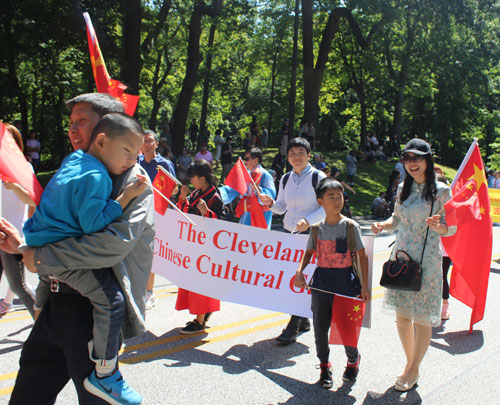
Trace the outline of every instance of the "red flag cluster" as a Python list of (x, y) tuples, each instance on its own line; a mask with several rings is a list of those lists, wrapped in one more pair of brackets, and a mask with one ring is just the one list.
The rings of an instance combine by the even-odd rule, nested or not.
[[(254, 181), (240, 157), (237, 162), (233, 167), (226, 177), (225, 184), (235, 190), (240, 194), (244, 196), (247, 192), (248, 188), (248, 184), (258, 182), (261, 176), (261, 173), (256, 173)], [(236, 215), (241, 216), (245, 211), (250, 212), (251, 224), (252, 226), (267, 229), (268, 226), (263, 213), (263, 209), (256, 195), (252, 194), (252, 195), (243, 197), (243, 198), (238, 205), (236, 211)]]
[(333, 302), (332, 314), (332, 318), (329, 343), (353, 347), (357, 347), (365, 310), (365, 303), (362, 299), (335, 294)]
[(453, 263), (453, 268), (450, 285), (450, 294), (471, 308), (470, 332), (472, 332), (473, 325), (483, 319), (487, 293), (492, 252), (492, 220), (490, 216), (490, 204), (483, 164), (477, 142), (474, 140), (462, 164), (452, 185), (452, 192), (454, 196), (445, 206), (448, 225), (457, 224), (457, 232), (452, 236), (442, 238), (442, 242)]
[(20, 184), (25, 189), (36, 204), (39, 204), (43, 189), (38, 181), (29, 164), (13, 138), (10, 134), (5, 126), (0, 121), (0, 179), (4, 181)]
[(90, 55), (92, 67), (97, 89), (98, 92), (109, 94), (122, 102), (125, 111), (128, 115), (133, 116), (139, 100), (139, 96), (124, 93), (124, 91), (127, 87), (119, 81), (114, 79), (111, 79), (107, 71), (100, 49), (97, 37), (92, 24), (90, 17), (88, 13), (84, 13), (87, 29), (87, 35)]
[(232, 188), (242, 195), (246, 194), (249, 183), (252, 183), (252, 179), (248, 171), (240, 157), (236, 163), (228, 174), (225, 180), (225, 185), (226, 185)]

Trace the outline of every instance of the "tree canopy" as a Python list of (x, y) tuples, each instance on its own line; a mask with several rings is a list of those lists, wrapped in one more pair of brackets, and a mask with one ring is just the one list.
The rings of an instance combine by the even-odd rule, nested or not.
[[(71, 0), (21, 0), (0, 2), (0, 119), (9, 122), (20, 120), (24, 134), (34, 127), (40, 134), (45, 168), (55, 167), (70, 148), (65, 132), (67, 120), (64, 101), (80, 93), (95, 91), (82, 12), (90, 13), (109, 73), (129, 87), (127, 92), (141, 95), (136, 115), (144, 127), (159, 131), (168, 122), (172, 127), (174, 151), (178, 152), (187, 140), (187, 129), (193, 119), (213, 133), (219, 128), (237, 139), (243, 138), (253, 117), (270, 129), (271, 144), (278, 145), (283, 121), (290, 116), (295, 117), (293, 128), (297, 134), (301, 120), (315, 123), (320, 141), (317, 149), (341, 151), (360, 148), (367, 132), (374, 132), (380, 141), (400, 144), (415, 136), (428, 139), (442, 163), (458, 166), (473, 138), (478, 138), (483, 154), (499, 169), (498, 146), (500, 142), (500, 46), (500, 2), (496, 0), (356, 0), (350, 1), (266, 0)], [(299, 17), (296, 55), (294, 51), (294, 28), (296, 9)]]

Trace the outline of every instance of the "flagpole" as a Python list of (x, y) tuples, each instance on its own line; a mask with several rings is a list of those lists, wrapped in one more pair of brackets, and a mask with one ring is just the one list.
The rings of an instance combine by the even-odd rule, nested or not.
[[(259, 192), (259, 189), (258, 189), (256, 184), (253, 179), (251, 175), (251, 172), (250, 174), (250, 178), (256, 191)], [(241, 161), (244, 166), (244, 163), (240, 155), (239, 160), (241, 160)]]
[(474, 139), (467, 153), (462, 161), (462, 162), (450, 186), (452, 190), (454, 186), (460, 177), (462, 172), (474, 150), (474, 149), (477, 144), (477, 138), (474, 138)]
[(180, 210), (173, 202), (157, 189), (155, 187), (148, 183), (146, 183), (147, 185), (148, 186), (155, 191), (161, 196), (176, 210), (188, 221), (193, 225), (196, 226), (196, 222), (195, 224), (190, 218), (185, 215), (185, 213)]
[(178, 185), (181, 186), (182, 186), (182, 183), (163, 167), (161, 165), (157, 165), (157, 170), (159, 170), (163, 173)]
[(343, 297), (351, 299), (354, 299), (363, 302), (365, 302), (365, 300), (355, 297), (343, 295), (341, 294), (335, 293), (317, 288), (309, 286), (307, 286), (306, 289), (309, 289), (325, 293), (333, 295), (337, 295)]

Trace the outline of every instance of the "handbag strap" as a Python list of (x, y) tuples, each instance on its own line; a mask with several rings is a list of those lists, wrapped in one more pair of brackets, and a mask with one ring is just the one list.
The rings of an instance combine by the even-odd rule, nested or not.
[[(429, 227), (427, 226), (426, 234), (423, 247), (421, 256), (420, 265), (422, 264), (425, 248), (429, 231)], [(431, 216), (432, 216), (434, 202), (434, 198), (431, 203), (430, 217)], [(392, 257), (392, 255), (396, 246), (393, 246), (393, 248), (391, 252), (390, 257)], [(395, 259), (397, 260), (397, 251)]]
[[(421, 256), (420, 265), (421, 265), (423, 260), (424, 254), (425, 249), (428, 235), (429, 231), (429, 226), (427, 226), (426, 234)], [(432, 216), (434, 201), (434, 199), (432, 199), (431, 206), (430, 215), (428, 216)]]

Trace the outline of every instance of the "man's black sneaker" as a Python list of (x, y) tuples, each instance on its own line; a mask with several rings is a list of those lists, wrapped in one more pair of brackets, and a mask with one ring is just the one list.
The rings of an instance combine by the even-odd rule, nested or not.
[(186, 335), (193, 334), (205, 331), (205, 326), (204, 324), (200, 324), (195, 318), (193, 321), (187, 323), (185, 327), (180, 330), (179, 333), (182, 334)]
[(318, 382), (322, 387), (326, 388), (330, 388), (333, 386), (332, 373), (332, 368), (330, 363), (326, 364), (321, 363), (319, 368), (321, 369), (320, 376), (320, 378)]
[(359, 365), (361, 356), (359, 354), (358, 361), (354, 364), (352, 365), (348, 363), (343, 374), (342, 379), (345, 382), (353, 382), (356, 380), (359, 370)]

